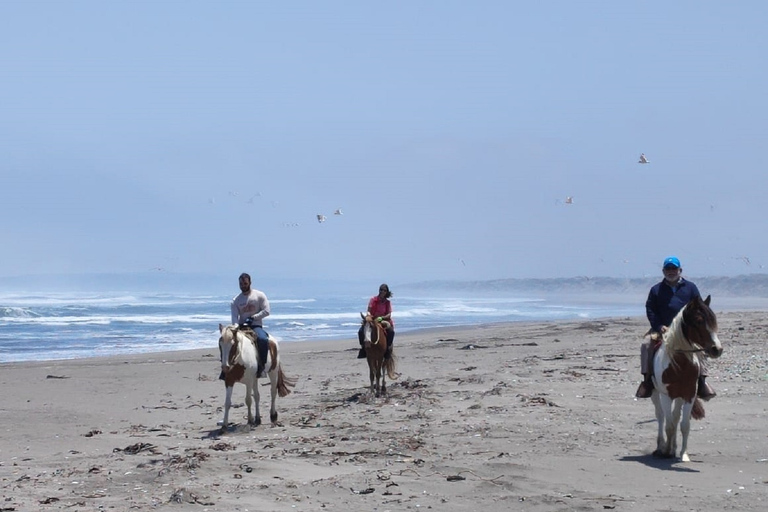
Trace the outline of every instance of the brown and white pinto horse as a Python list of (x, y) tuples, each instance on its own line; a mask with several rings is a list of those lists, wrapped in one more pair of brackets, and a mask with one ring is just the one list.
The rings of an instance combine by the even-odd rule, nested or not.
[(699, 368), (698, 352), (715, 359), (722, 355), (723, 349), (717, 335), (718, 326), (715, 314), (709, 307), (711, 295), (704, 300), (697, 296), (692, 300), (676, 315), (668, 329), (663, 335), (663, 343), (654, 356), (654, 390), (652, 398), (655, 408), (658, 425), (657, 448), (653, 454), (658, 457), (673, 458), (676, 454), (676, 441), (678, 422), (682, 436), (682, 442), (680, 456), (682, 462), (690, 462), (687, 450), (691, 415), (695, 419), (704, 418), (704, 407), (697, 395)]
[(386, 330), (389, 326), (389, 322), (384, 321), (376, 323), (370, 313), (365, 314), (361, 313), (363, 327), (364, 343), (369, 368), (370, 384), (370, 389), (371, 393), (378, 397), (382, 395), (386, 395), (386, 381), (385, 376), (388, 375), (390, 379), (394, 380), (398, 377), (395, 371), (395, 362), (394, 357), (391, 353), (389, 359), (384, 358), (387, 347)]
[[(235, 383), (240, 382), (246, 386), (246, 396), (245, 400), (248, 411), (248, 425), (255, 426), (262, 424), (259, 409), (259, 401), (260, 397), (256, 378), (258, 362), (258, 357), (255, 342), (241, 329), (236, 325), (226, 326), (219, 324), (220, 334), (219, 345), (221, 356), (221, 368), (224, 373), (226, 392), (224, 415), (221, 425), (221, 432), (226, 433), (228, 426), (228, 420), (233, 388)], [(278, 415), (275, 404), (277, 395), (283, 397), (289, 394), (296, 382), (295, 378), (285, 377), (280, 360), (278, 343), (270, 335), (268, 356), (264, 366), (271, 384), (271, 398), (270, 419), (273, 424), (277, 421)], [(255, 403), (255, 417), (252, 413), (252, 396)]]

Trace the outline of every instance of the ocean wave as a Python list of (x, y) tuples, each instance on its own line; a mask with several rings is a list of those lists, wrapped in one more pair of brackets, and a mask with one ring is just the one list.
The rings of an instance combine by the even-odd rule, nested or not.
[(228, 324), (231, 319), (227, 316), (194, 314), (192, 315), (171, 315), (163, 316), (141, 315), (87, 316), (34, 316), (5, 318), (2, 320), (10, 324), (14, 323), (50, 325), (104, 325), (125, 323), (130, 324), (170, 324), (209, 323), (215, 325), (219, 323)]
[(21, 307), (0, 307), (0, 319), (11, 318), (35, 318), (39, 316), (39, 315), (30, 309)]

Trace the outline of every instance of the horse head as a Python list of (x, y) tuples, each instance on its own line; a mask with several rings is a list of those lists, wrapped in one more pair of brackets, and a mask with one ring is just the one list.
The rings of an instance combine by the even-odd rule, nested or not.
[(381, 324), (377, 324), (370, 312), (366, 313), (360, 313), (362, 319), (363, 331), (363, 340), (366, 345), (377, 344), (382, 337), (381, 332)]
[(708, 357), (717, 358), (722, 355), (723, 349), (717, 334), (718, 329), (716, 316), (709, 306), (711, 300), (711, 296), (707, 296), (703, 301), (700, 297), (696, 297), (689, 302), (683, 310), (682, 325), (684, 330), (684, 334), (690, 343), (699, 346)]
[(221, 361), (221, 368), (226, 374), (235, 363), (237, 352), (238, 337), (235, 325), (226, 326), (219, 324), (220, 335), (219, 342), (219, 346)]

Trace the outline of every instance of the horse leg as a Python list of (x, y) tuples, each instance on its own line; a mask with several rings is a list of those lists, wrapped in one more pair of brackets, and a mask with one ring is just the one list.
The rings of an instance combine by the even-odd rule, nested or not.
[(666, 456), (672, 458), (676, 457), (677, 445), (677, 431), (680, 419), (680, 415), (682, 403), (682, 399), (677, 398), (673, 400), (670, 400), (672, 406), (667, 410), (666, 427), (667, 444)]
[(246, 388), (246, 392), (245, 401), (247, 408), (247, 421), (248, 425), (252, 425), (253, 423), (252, 404), (253, 400), (252, 393), (252, 389), (254, 380), (248, 381), (247, 379), (244, 383)]
[(664, 438), (664, 427), (665, 415), (661, 403), (660, 394), (658, 391), (654, 391), (651, 398), (653, 403), (654, 404), (658, 430), (657, 435), (657, 445), (656, 449), (653, 453), (654, 456), (659, 457), (663, 456), (663, 452), (665, 439)]
[(380, 367), (379, 372), (381, 376), (381, 394), (382, 396), (386, 396), (386, 372), (385, 367), (386, 363), (387, 362), (383, 361)]
[[(255, 416), (254, 416), (252, 424), (255, 426), (261, 425), (261, 419), (259, 405), (260, 400), (260, 396), (258, 388), (258, 378), (254, 377), (252, 383), (252, 392), (254, 399)], [(249, 406), (249, 413), (250, 411), (250, 404)]]
[(381, 381), (382, 365), (382, 360), (377, 358), (376, 370), (375, 368), (376, 380), (376, 396), (380, 398), (382, 391)]
[(691, 411), (693, 407), (693, 402), (685, 402), (682, 407), (682, 416), (680, 426), (682, 437), (680, 457), (682, 462), (690, 462), (690, 458), (687, 452), (688, 437), (689, 435), (690, 429)]
[(667, 395), (663, 393), (658, 393), (661, 413), (661, 420), (659, 421), (658, 450), (653, 454), (662, 458), (671, 458), (675, 456), (675, 441), (677, 424), (674, 419), (673, 406), (673, 400)]
[(224, 411), (224, 415), (223, 419), (221, 423), (221, 434), (226, 433), (227, 430), (229, 413), (231, 405), (231, 398), (233, 390), (233, 387), (226, 387), (225, 398)]
[(370, 390), (371, 395), (376, 395), (376, 389), (375, 385), (376, 379), (375, 370), (376, 362), (371, 359), (368, 360), (369, 368)]

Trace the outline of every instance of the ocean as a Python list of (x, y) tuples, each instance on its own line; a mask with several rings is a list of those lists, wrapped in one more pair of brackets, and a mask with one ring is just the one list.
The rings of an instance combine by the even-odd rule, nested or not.
[[(0, 362), (56, 360), (217, 347), (218, 323), (230, 323), (229, 304), (233, 295), (134, 292), (58, 292), (52, 293), (0, 293)], [(401, 333), (429, 328), (502, 322), (562, 320), (644, 315), (643, 301), (601, 303), (588, 300), (548, 299), (511, 294), (490, 294), (486, 296), (432, 295), (422, 290), (417, 294), (395, 295), (392, 300), (396, 332)], [(266, 330), (280, 342), (338, 339), (356, 340), (360, 312), (365, 310), (370, 296), (308, 293), (295, 292), (289, 297), (265, 290), (269, 296), (272, 314), (264, 322)]]

